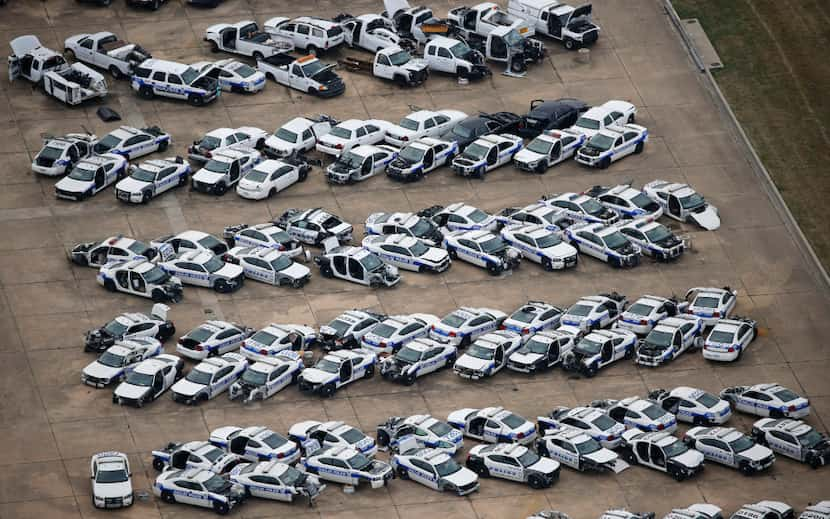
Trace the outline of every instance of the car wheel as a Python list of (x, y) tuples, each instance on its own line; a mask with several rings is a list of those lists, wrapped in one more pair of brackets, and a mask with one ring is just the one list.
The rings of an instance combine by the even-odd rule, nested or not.
[(227, 293), (229, 288), (228, 283), (224, 280), (220, 279), (215, 282), (214, 287), (215, 291), (221, 293)]
[(784, 415), (780, 410), (774, 409), (769, 411), (769, 417), (775, 419), (779, 419), (784, 418)]
[(210, 44), (210, 49), (212, 53), (217, 53), (221, 50), (220, 49), (217, 42), (213, 41), (211, 41)]
[(192, 106), (198, 107), (203, 105), (204, 104), (204, 100), (201, 95), (191, 94), (188, 97), (188, 103)]
[(227, 190), (227, 187), (224, 182), (220, 182), (214, 187), (213, 191), (216, 196), (220, 196), (224, 195)]
[(153, 99), (155, 95), (151, 87), (144, 85), (146, 86), (142, 86), (139, 90), (139, 96), (143, 98), (148, 100)]
[(531, 474), (528, 478), (528, 483), (531, 488), (536, 489), (541, 489), (549, 486), (547, 480), (540, 475), (536, 474)]
[(329, 265), (325, 265), (321, 267), (321, 275), (324, 277), (328, 278), (332, 278), (334, 275), (333, 271)]
[(152, 295), (152, 301), (157, 303), (166, 301), (167, 297), (162, 290), (158, 289), (152, 291), (151, 297)]
[(165, 463), (159, 458), (154, 458), (152, 462), (152, 464), (153, 468), (157, 471), (162, 471), (165, 465)]
[(150, 193), (148, 192), (144, 192), (142, 195), (141, 205), (142, 204), (146, 204), (150, 201), (151, 197)]
[(151, 9), (154, 11), (158, 10), (160, 7), (161, 1), (159, 0), (154, 0), (151, 6)]
[(610, 158), (606, 157), (601, 161), (599, 165), (599, 169), (606, 169), (610, 166), (611, 162)]
[(108, 280), (105, 280), (104, 285), (105, 289), (111, 292), (115, 292), (116, 291), (116, 287), (114, 281), (110, 279), (106, 279)]
[(113, 65), (109, 67), (109, 71), (114, 80), (119, 80), (123, 75), (121, 71), (114, 65)]
[(295, 279), (291, 281), (291, 286), (296, 289), (300, 289), (304, 286), (304, 281), (301, 279)]
[(404, 467), (400, 466), (398, 466), (397, 470), (396, 468), (397, 477), (402, 480), (408, 480), (409, 478), (408, 472)]
[(644, 148), (644, 143), (643, 141), (639, 141), (635, 147), (634, 152), (636, 154), (641, 154)]
[(327, 384), (320, 389), (320, 395), (325, 398), (331, 397), (334, 394), (335, 390), (335, 386), (332, 384)]
[(374, 365), (371, 365), (366, 368), (365, 373), (365, 378), (369, 379), (373, 377), (375, 372)]
[(745, 476), (751, 476), (754, 472), (754, 471), (749, 463), (745, 462), (739, 466), (739, 471)]
[(304, 182), (308, 177), (308, 170), (304, 168), (301, 168), (299, 172), (298, 178), (300, 182)]
[(598, 370), (595, 364), (593, 364), (585, 370), (585, 373), (586, 377), (591, 378), (595, 376), (597, 374)]
[(575, 41), (571, 39), (566, 39), (564, 42), (564, 47), (568, 50), (573, 50), (575, 47)]
[(483, 461), (476, 461), (469, 464), (468, 467), (470, 469), (474, 472), (481, 477), (489, 477), (490, 475), (489, 471)]
[(457, 260), (458, 256), (456, 250), (454, 249), (450, 249), (448, 252), (449, 255), (452, 260)]
[(258, 51), (255, 51), (252, 56), (255, 61), (261, 61), (263, 58), (264, 57), (262, 53)]
[(156, 151), (163, 152), (167, 150), (169, 144), (167, 140), (160, 142), (158, 145), (158, 150)]
[(214, 501), (213, 506), (214, 511), (219, 515), (226, 515), (229, 511), (229, 507), (227, 503), (216, 501)]
[(495, 265), (488, 265), (487, 270), (490, 275), (494, 276), (498, 276), (502, 271), (502, 270), (499, 266)]
[(178, 184), (178, 187), (181, 187), (186, 185), (188, 180), (188, 178), (186, 174), (182, 174), (180, 177)]
[(168, 339), (174, 335), (176, 330), (172, 323), (168, 326), (163, 326), (157, 335), (157, 337), (160, 341), (164, 341)]
[(814, 455), (808, 455), (806, 459), (805, 460), (809, 466), (813, 469), (816, 469), (822, 466), (822, 461), (820, 456)]
[(174, 503), (176, 502), (175, 497), (171, 491), (167, 490), (163, 490), (161, 494), (161, 498), (163, 502), (170, 503)]
[(553, 271), (553, 265), (549, 258), (543, 258), (542, 261), (542, 265), (545, 271)]
[(404, 378), (403, 381), (406, 386), (410, 386), (414, 384), (416, 380), (416, 376), (414, 374), (410, 373), (411, 374), (407, 374)]
[(685, 478), (684, 474), (679, 470), (673, 469), (669, 469), (668, 472), (675, 480), (679, 482), (684, 480)]
[(270, 198), (274, 196), (277, 192), (276, 188), (271, 188), (269, 192), (268, 193), (267, 197)]

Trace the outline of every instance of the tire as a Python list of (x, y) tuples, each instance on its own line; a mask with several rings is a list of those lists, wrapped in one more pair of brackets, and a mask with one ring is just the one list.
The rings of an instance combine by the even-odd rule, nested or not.
[(203, 105), (204, 101), (202, 97), (194, 94), (190, 94), (188, 97), (188, 103), (192, 106), (198, 107)]
[(397, 477), (402, 480), (408, 480), (409, 478), (408, 471), (402, 467), (399, 466), (396, 470)]
[(460, 347), (467, 347), (471, 343), (470, 336), (468, 335), (464, 337), (463, 337), (460, 343)]
[(320, 389), (320, 395), (325, 398), (329, 398), (330, 397), (335, 393), (335, 389), (334, 385), (330, 384), (327, 384)]
[(141, 204), (147, 205), (146, 204), (150, 202), (151, 196), (149, 192), (148, 192), (144, 192), (142, 196)]
[(166, 464), (159, 458), (154, 458), (152, 462), (152, 465), (155, 470), (161, 472)]
[(169, 145), (168, 141), (163, 141), (159, 143), (157, 152), (165, 152)]
[(168, 339), (174, 335), (176, 330), (174, 326), (170, 325), (169, 327), (166, 326), (162, 329), (161, 329), (157, 335), (157, 338), (162, 342)]
[(524, 63), (515, 59), (511, 61), (510, 68), (513, 73), (521, 73), (525, 71)]
[(277, 192), (276, 188), (271, 188), (267, 196), (267, 198), (270, 198), (274, 196)]
[(210, 49), (212, 53), (217, 53), (221, 50), (220, 49), (218, 45), (217, 42), (213, 41), (211, 41), (210, 44)]
[(403, 381), (404, 385), (409, 386), (413, 385), (415, 383), (416, 379), (415, 375), (414, 375), (410, 373), (406, 375), (403, 379)]
[(298, 178), (299, 182), (303, 182), (307, 180), (308, 176), (308, 171), (305, 169), (301, 169), (299, 173)]
[(329, 278), (333, 278), (334, 274), (333, 271), (329, 265), (325, 265), (321, 267), (321, 275), (324, 277)]
[(227, 191), (227, 186), (223, 183), (225, 182), (220, 182), (214, 187), (213, 191), (216, 196), (220, 196), (224, 195)]
[(500, 268), (496, 266), (488, 266), (487, 269), (488, 273), (493, 276), (497, 276), (502, 272), (501, 268)]
[(268, 72), (270, 73), (266, 73), (266, 79), (270, 79), (272, 81), (276, 82), (276, 78), (275, 77), (272, 73)]
[(113, 65), (109, 67), (109, 71), (114, 80), (119, 80), (123, 76), (122, 72), (115, 66)]
[(528, 478), (528, 483), (531, 488), (536, 489), (541, 489), (550, 486), (547, 480), (541, 476), (537, 474), (531, 474)]
[(175, 497), (172, 492), (167, 490), (163, 490), (161, 494), (161, 500), (167, 503), (171, 503), (171, 504), (176, 502)]
[(220, 502), (216, 501), (214, 501), (213, 506), (214, 511), (219, 515), (224, 515), (228, 514), (229, 510), (229, 507), (227, 503)]
[(576, 47), (576, 43), (574, 40), (570, 39), (566, 39), (564, 42), (564, 47), (568, 50), (572, 50)]
[(186, 174), (183, 175), (182, 174), (178, 183), (178, 187), (181, 187), (186, 185), (188, 180), (188, 178)]
[(151, 87), (144, 85), (146, 86), (142, 86), (139, 90), (139, 96), (144, 99), (149, 100), (154, 99), (155, 95)]
[(598, 370), (596, 366), (594, 365), (593, 365), (588, 368), (587, 368), (585, 372), (585, 376), (589, 378), (593, 378), (597, 374)]
[[(65, 48), (63, 52), (67, 57), (72, 58), (73, 61), (77, 61), (75, 53), (71, 49), (67, 48)], [(0, 5), (4, 5), (3, 4), (2, 0), (0, 0)]]
[(394, 81), (398, 86), (403, 88), (407, 86), (407, 81), (405, 77), (401, 75), (396, 75), (394, 79)]
[(104, 287), (107, 291), (114, 292), (116, 291), (116, 287), (114, 281), (110, 279), (106, 279), (104, 283)]
[(151, 6), (152, 11), (156, 11), (160, 8), (161, 2), (160, 0), (154, 0)]
[(375, 372), (374, 365), (371, 365), (366, 368), (364, 378), (369, 379), (373, 378)]
[(384, 430), (379, 430), (377, 437), (377, 444), (381, 447), (385, 447), (389, 445), (391, 441), (388, 433)]
[(459, 258), (455, 249), (450, 249), (448, 252), (449, 255), (452, 260), (456, 260)]
[(222, 293), (227, 293), (229, 290), (228, 283), (224, 280), (220, 279), (215, 282), (214, 286), (214, 290), (217, 292)]
[(607, 169), (610, 165), (611, 163), (610, 158), (607, 157), (601, 161), (599, 165), (599, 169)]
[(264, 57), (262, 53), (258, 51), (255, 51), (252, 56), (255, 61), (261, 61)]
[(775, 419), (779, 419), (784, 418), (784, 417), (783, 413), (779, 410), (775, 409), (771, 410), (770, 409), (769, 417)]
[(166, 295), (160, 290), (157, 289), (152, 292), (151, 296), (153, 302), (157, 303), (166, 301), (167, 299)]
[(542, 261), (542, 265), (545, 271), (554, 271), (553, 266), (551, 262), (548, 258), (543, 258)]
[(490, 477), (489, 471), (485, 464), (481, 460), (468, 464), (468, 468), (474, 472), (481, 477)]
[(296, 289), (300, 289), (303, 287), (304, 283), (302, 279), (294, 279), (296, 280), (292, 280), (291, 285), (292, 288)]
[(805, 460), (809, 466), (813, 469), (817, 469), (822, 466), (821, 458), (817, 456), (810, 456)]
[(739, 471), (745, 476), (750, 476), (754, 474), (754, 470), (752, 468), (747, 462), (743, 463), (739, 466)]
[(675, 470), (669, 470), (668, 472), (675, 480), (676, 481), (680, 482), (684, 480), (686, 478), (685, 477), (682, 473), (682, 472)]
[(636, 154), (641, 154), (644, 148), (644, 143), (643, 141), (639, 141), (635, 147), (634, 152)]

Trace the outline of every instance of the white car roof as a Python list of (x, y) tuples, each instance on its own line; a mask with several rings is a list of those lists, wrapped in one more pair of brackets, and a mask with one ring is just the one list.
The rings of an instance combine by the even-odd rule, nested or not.
[(142, 68), (149, 68), (155, 71), (160, 71), (180, 75), (191, 67), (185, 64), (166, 60), (151, 58), (141, 63)]
[(282, 125), (282, 129), (283, 128), (290, 130), (296, 133), (300, 133), (305, 130), (314, 125), (314, 123), (310, 120), (304, 117), (295, 117)]
[(205, 136), (210, 136), (219, 138), (223, 139), (235, 133), (232, 128), (228, 128), (222, 127), (224, 128), (217, 128), (210, 131), (205, 134)]
[(214, 258), (214, 254), (210, 252), (202, 250), (190, 250), (182, 253), (175, 259), (169, 262), (182, 261), (195, 263), (200, 265), (205, 263), (209, 261)]

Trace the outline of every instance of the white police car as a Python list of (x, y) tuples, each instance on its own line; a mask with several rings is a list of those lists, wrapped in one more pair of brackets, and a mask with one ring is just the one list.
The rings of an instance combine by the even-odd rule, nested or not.
[(142, 337), (153, 337), (163, 342), (175, 333), (175, 327), (172, 321), (167, 319), (169, 307), (161, 303), (157, 303), (151, 308), (150, 315), (134, 312), (120, 314), (104, 325), (86, 332), (84, 338), (84, 351), (102, 352), (119, 341)]
[(618, 268), (633, 267), (639, 265), (641, 257), (641, 248), (614, 226), (608, 226), (598, 223), (583, 223), (573, 225), (565, 230), (565, 234), (568, 240), (577, 248), (580, 253), (593, 257)]
[(309, 440), (316, 440), (324, 448), (339, 447), (348, 447), (356, 450), (368, 457), (374, 457), (378, 449), (376, 441), (358, 429), (341, 421), (334, 421), (322, 422), (312, 420), (296, 423), (289, 428), (289, 437), (296, 445), (301, 447)]
[(656, 219), (663, 215), (663, 207), (650, 198), (642, 191), (634, 188), (629, 184), (621, 184), (609, 187), (603, 186), (594, 186), (587, 192), (590, 196), (594, 197), (601, 203), (619, 215), (622, 220), (645, 217)]
[(541, 202), (552, 207), (560, 209), (570, 218), (574, 221), (579, 221), (589, 223), (600, 223), (606, 225), (614, 224), (619, 220), (619, 216), (613, 211), (599, 202), (596, 198), (583, 194), (568, 192), (566, 193), (549, 195), (542, 198)]
[(75, 245), (69, 253), (69, 257), (72, 262), (81, 266), (100, 267), (112, 261), (129, 259), (138, 260), (144, 259), (151, 260), (164, 260), (174, 257), (173, 248), (162, 243), (152, 247), (143, 242), (119, 235), (110, 237), (100, 242), (86, 242)]
[(574, 346), (574, 336), (561, 330), (547, 330), (531, 334), (524, 344), (508, 357), (507, 368), (518, 372), (533, 373), (547, 369), (561, 362)]
[(514, 156), (514, 163), (518, 169), (536, 173), (545, 173), (549, 168), (574, 156), (577, 151), (585, 142), (587, 138), (584, 134), (567, 129), (561, 130), (548, 130), (537, 136)]
[(733, 289), (727, 286), (722, 288), (696, 287), (689, 289), (685, 296), (685, 300), (689, 303), (684, 312), (700, 317), (703, 321), (705, 326), (711, 326), (716, 324), (719, 319), (727, 318), (734, 309), (737, 301), (737, 292)]
[(447, 421), (450, 425), (462, 431), (463, 435), (487, 443), (507, 443), (532, 444), (536, 437), (536, 429), (533, 423), (523, 417), (501, 407), (488, 407), (483, 409), (464, 408), (449, 413)]
[(413, 384), (417, 378), (454, 364), (457, 354), (457, 350), (455, 346), (445, 342), (441, 342), (425, 337), (421, 337), (410, 341), (399, 348), (395, 353), (381, 361), (379, 367), (382, 376), (387, 379), (409, 385)]
[(456, 110), (441, 110), (437, 111), (427, 110), (416, 110), (405, 117), (396, 125), (392, 125), (387, 131), (386, 142), (398, 147), (403, 147), (409, 143), (425, 137), (437, 137), (451, 130), (461, 121), (467, 118), (467, 114)]
[(184, 470), (173, 469), (164, 472), (157, 477), (153, 485), (153, 493), (166, 503), (179, 503), (208, 508), (212, 508), (215, 512), (221, 515), (226, 514), (244, 500), (245, 496), (244, 488), (209, 470), (203, 469), (188, 469)]
[(763, 383), (750, 386), (734, 386), (723, 389), (720, 393), (720, 397), (728, 401), (735, 410), (763, 417), (797, 419), (807, 417), (810, 413), (810, 401), (787, 388), (776, 383)]
[(190, 359), (201, 360), (205, 358), (223, 354), (238, 349), (244, 340), (253, 333), (253, 329), (234, 323), (218, 320), (208, 320), (179, 338), (176, 349), (177, 353)]
[(278, 460), (282, 462), (292, 464), (300, 458), (300, 451), (296, 444), (288, 438), (265, 427), (261, 426), (240, 427), (236, 426), (224, 426), (211, 431), (209, 439), (210, 443), (242, 459), (249, 461), (257, 461)]
[(361, 339), (361, 347), (374, 352), (379, 355), (393, 353), (397, 351), (408, 342), (417, 338), (426, 336), (434, 324), (439, 320), (437, 316), (429, 314), (414, 313), (406, 315), (389, 316), (371, 328)]
[(350, 246), (334, 246), (329, 248), (322, 254), (313, 258), (314, 263), (320, 268), (321, 275), (326, 278), (337, 278), (370, 287), (374, 289), (384, 287), (392, 287), (398, 284), (401, 278), (397, 267), (386, 263), (378, 256), (366, 248)]
[(207, 72), (214, 68), (218, 69), (218, 73), (216, 77), (220, 87), (224, 91), (240, 93), (257, 93), (264, 89), (266, 81), (265, 74), (258, 70), (244, 63), (234, 59), (230, 58), (211, 62), (200, 62), (192, 64), (191, 67), (199, 72)]
[(724, 519), (721, 508), (717, 506), (705, 503), (697, 503), (681, 509), (679, 508), (672, 509), (669, 513), (665, 515), (663, 519)]
[(370, 330), (374, 325), (383, 320), (387, 316), (364, 310), (349, 310), (342, 313), (327, 324), (320, 327), (318, 336), (318, 340), (326, 351), (342, 349), (350, 349), (358, 347), (362, 336)]
[(68, 175), (57, 182), (54, 187), (56, 197), (62, 199), (82, 201), (96, 194), (119, 180), (125, 175), (127, 168), (127, 161), (120, 155), (112, 153), (106, 153), (99, 155), (93, 155), (77, 162)]
[(344, 446), (321, 448), (310, 453), (301, 460), (300, 470), (315, 475), (320, 479), (344, 484), (350, 486), (356, 487), (363, 483), (374, 489), (381, 488), (394, 478), (394, 472), (389, 464), (369, 457), (350, 447)]
[(754, 423), (750, 434), (756, 442), (769, 447), (775, 452), (808, 464), (814, 469), (830, 463), (830, 439), (803, 421), (784, 418), (780, 419), (768, 418), (762, 418)]
[(488, 134), (480, 137), (465, 147), (463, 151), (452, 160), (451, 168), (458, 174), (467, 177), (484, 178), (485, 174), (499, 167), (510, 163), (515, 155), (523, 146), (523, 141), (521, 137), (509, 134)]
[(304, 250), (299, 241), (282, 227), (275, 223), (263, 223), (254, 225), (240, 224), (226, 227), (223, 232), (224, 237), (234, 247), (238, 246), (247, 247), (266, 247), (280, 252), (291, 258), (296, 257), (303, 254)]
[(493, 231), (497, 230), (499, 223), (495, 216), (488, 214), (475, 207), (466, 204), (462, 202), (458, 202), (443, 206), (433, 206), (418, 212), (418, 216), (424, 216), (429, 218), (440, 228), (445, 228), (450, 231), (469, 230), (489, 230)]
[(332, 352), (325, 355), (312, 367), (304, 369), (299, 378), (299, 387), (301, 391), (317, 393), (324, 397), (330, 397), (340, 388), (355, 381), (365, 378), (370, 378), (374, 375), (376, 359), (374, 352), (357, 348), (353, 350), (344, 350)]
[(167, 467), (178, 469), (191, 469), (195, 468), (209, 470), (220, 474), (228, 471), (241, 461), (241, 457), (236, 454), (227, 452), (209, 442), (196, 440), (182, 443), (169, 443), (165, 447), (152, 451), (152, 465), (155, 470), (162, 471)]
[(591, 402), (590, 406), (604, 409), (610, 417), (616, 421), (625, 425), (627, 429), (635, 428), (645, 431), (657, 431), (674, 432), (677, 428), (677, 420), (675, 416), (651, 401), (635, 396), (617, 400), (598, 400)]
[(430, 415), (419, 414), (406, 417), (392, 416), (377, 427), (377, 442), (380, 450), (389, 450), (396, 452), (407, 445), (407, 440), (412, 439), (418, 447), (424, 447), (442, 451), (452, 456), (463, 447), (463, 437), (461, 433), (444, 421), (437, 419)]
[(244, 272), (241, 266), (231, 263), (227, 263), (211, 252), (201, 251), (190, 251), (181, 253), (175, 258), (159, 263), (160, 267), (169, 274), (179, 279), (184, 283), (196, 286), (210, 288), (220, 293), (231, 293), (242, 287), (244, 280)]
[(451, 492), (461, 496), (469, 494), (479, 489), (478, 476), (470, 470), (460, 465), (447, 453), (442, 450), (418, 447), (408, 449), (393, 456), (391, 464), (400, 479), (413, 481), (442, 492)]
[(501, 229), (501, 236), (508, 244), (521, 252), (523, 258), (540, 264), (546, 271), (559, 270), (576, 267), (578, 260), (577, 249), (562, 239), (559, 232), (547, 229), (546, 226), (534, 224), (513, 224)]
[(627, 124), (623, 126), (609, 126), (592, 135), (584, 145), (577, 151), (575, 158), (578, 163), (591, 167), (605, 169), (612, 163), (629, 155), (641, 153), (648, 139), (649, 132), (645, 127), (634, 124)]
[(429, 334), (430, 338), (440, 341), (445, 341), (453, 345), (463, 347), (468, 345), (483, 334), (498, 329), (507, 316), (503, 311), (486, 308), (460, 307), (444, 317), (437, 323), (433, 327)]
[(750, 475), (762, 471), (771, 467), (775, 460), (774, 453), (767, 447), (758, 444), (749, 437), (733, 428), (719, 427), (694, 427), (685, 433), (683, 440), (691, 447), (701, 452), (706, 459), (737, 469), (745, 475)]
[(776, 501), (768, 501), (764, 500), (753, 504), (745, 504), (730, 517), (730, 519), (794, 519), (794, 509), (785, 503)]
[(683, 254), (686, 244), (667, 227), (651, 218), (639, 218), (617, 226), (618, 230), (632, 243), (639, 248), (641, 253), (659, 261), (668, 261), (677, 259)]
[(263, 160), (260, 152), (252, 148), (240, 146), (234, 146), (215, 151), (203, 167), (191, 176), (191, 188), (195, 191), (220, 196), (237, 183), (244, 175)]
[(164, 152), (171, 142), (171, 136), (157, 126), (147, 127), (141, 129), (127, 126), (122, 126), (101, 138), (93, 147), (93, 152), (100, 155), (110, 153), (120, 155), (129, 161), (156, 151)]
[(163, 349), (161, 342), (153, 337), (135, 337), (130, 339), (121, 339), (104, 351), (98, 358), (83, 369), (80, 379), (83, 383), (97, 388), (101, 388), (124, 379), (138, 363), (146, 359), (154, 357), (162, 353)]
[(231, 352), (218, 357), (207, 358), (192, 368), (184, 378), (175, 383), (171, 389), (173, 401), (190, 405), (195, 405), (214, 398), (228, 389), (231, 384), (241, 377), (248, 364), (247, 360), (240, 353)]
[(337, 157), (355, 147), (363, 145), (373, 145), (381, 143), (385, 137), (387, 128), (392, 124), (382, 120), (368, 120), (348, 119), (333, 126), (330, 131), (318, 139), (316, 145), (316, 151)]
[(97, 140), (97, 135), (86, 133), (70, 133), (62, 136), (46, 136), (43, 140), (43, 145), (33, 159), (31, 167), (33, 172), (48, 176), (58, 176), (68, 173), (74, 165), (80, 160), (90, 156), (93, 147)]
[(655, 519), (655, 515), (654, 512), (634, 512), (623, 509), (608, 509), (600, 517), (600, 519)]
[(394, 234), (377, 236), (371, 235), (364, 238), (362, 242), (363, 247), (380, 257), (384, 262), (406, 270), (421, 272), (432, 272), (439, 273), (447, 270), (451, 264), (449, 253), (441, 248), (427, 245), (415, 237), (404, 234)]
[(590, 137), (606, 127), (615, 125), (631, 123), (634, 122), (637, 110), (635, 106), (629, 102), (618, 100), (609, 100), (601, 105), (595, 106), (583, 113), (571, 129), (584, 134)]
[(729, 362), (739, 359), (750, 344), (756, 338), (758, 326), (756, 320), (736, 316), (728, 319), (719, 319), (712, 328), (706, 337), (703, 346), (703, 357), (708, 360), (723, 361)]
[(176, 382), (181, 377), (184, 366), (182, 359), (173, 355), (161, 354), (140, 362), (133, 369), (115, 389), (112, 398), (113, 403), (121, 405), (134, 405), (140, 408), (146, 403), (156, 399)]
[(407, 212), (379, 212), (370, 214), (367, 218), (365, 224), (365, 231), (367, 235), (384, 235), (401, 234), (413, 237), (430, 246), (440, 246), (443, 240), (443, 236), (434, 223), (428, 218)]
[(453, 366), (453, 371), (462, 378), (477, 380), (494, 375), (507, 365), (508, 358), (522, 345), (522, 337), (518, 334), (511, 331), (504, 331), (500, 330), (485, 334), (476, 339), (456, 361)]
[(320, 208), (312, 208), (310, 209), (289, 209), (282, 214), (276, 223), (281, 226), (293, 237), (303, 243), (320, 246), (325, 239), (335, 236), (340, 243), (350, 242), (352, 238), (353, 226), (332, 213)]
[(301, 288), (310, 280), (311, 274), (309, 267), (293, 261), (292, 256), (285, 252), (261, 246), (253, 247), (235, 247), (224, 254), (223, 259), (228, 263), (232, 263), (241, 266), (245, 276), (250, 279), (278, 286), (290, 286), (294, 288)]
[(454, 141), (446, 141), (430, 137), (424, 137), (405, 145), (399, 152), (395, 159), (387, 165), (386, 174), (391, 178), (403, 181), (416, 181), (421, 179), (427, 174), (442, 166), (452, 163), (453, 159), (458, 153), (458, 144)]
[(669, 391), (662, 389), (658, 389), (649, 393), (648, 398), (655, 401), (664, 409), (676, 415), (678, 420), (698, 425), (713, 425), (725, 423), (731, 416), (732, 412), (729, 402), (709, 393), (699, 389), (685, 386), (679, 386)]
[(255, 127), (244, 127), (232, 128), (222, 127), (207, 132), (201, 139), (194, 141), (192, 145), (188, 147), (188, 157), (197, 162), (205, 162), (211, 159), (213, 152), (236, 145), (246, 146), (261, 149), (268, 134), (262, 129)]
[(644, 295), (625, 309), (614, 325), (618, 328), (627, 329), (639, 335), (647, 335), (657, 323), (667, 317), (672, 317), (683, 311), (688, 303), (680, 302), (676, 299), (650, 295)]
[(589, 435), (604, 447), (609, 448), (616, 448), (622, 441), (622, 435), (626, 429), (625, 425), (612, 419), (605, 410), (592, 407), (577, 407), (571, 408), (560, 406), (555, 408), (546, 416), (536, 417), (540, 435), (545, 435), (547, 430), (567, 426), (579, 429)]
[(134, 497), (131, 478), (132, 475), (127, 454), (115, 451), (107, 451), (93, 455), (90, 462), (93, 503), (94, 507), (105, 509), (130, 507), (133, 503)]
[(547, 230), (559, 233), (566, 228), (574, 223), (561, 209), (549, 206), (541, 202), (537, 202), (522, 208), (514, 207), (509, 207), (502, 210), (496, 217), (500, 224), (507, 226), (518, 224), (536, 224), (542, 226)]
[(673, 317), (667, 317), (658, 322), (636, 348), (635, 363), (642, 365), (656, 367), (675, 359), (685, 352), (700, 348), (703, 343), (702, 333), (703, 329), (702, 321), (694, 315), (681, 315)]
[(561, 426), (554, 429), (547, 429), (542, 437), (537, 440), (536, 445), (537, 452), (541, 455), (548, 457), (564, 465), (580, 471), (605, 471), (610, 470), (618, 474), (629, 466), (620, 459), (617, 453), (604, 447), (583, 430), (568, 426)]
[(229, 399), (233, 400), (241, 398), (244, 404), (256, 400), (264, 400), (272, 396), (289, 385), (296, 382), (303, 367), (303, 360), (297, 352), (285, 350), (279, 353), (273, 357), (259, 360), (251, 364), (237, 381), (232, 384), (228, 391)]
[(709, 203), (699, 194), (687, 184), (675, 183), (659, 180), (654, 180), (644, 185), (643, 190), (649, 197), (663, 207), (664, 215), (682, 222), (695, 223), (707, 230), (716, 230), (720, 225), (720, 217), (717, 208)]
[(128, 168), (129, 175), (118, 182), (115, 187), (115, 194), (117, 199), (125, 202), (136, 203), (145, 203), (171, 189), (186, 185), (191, 171), (190, 165), (180, 157), (168, 157), (170, 158), (148, 160), (137, 166), (133, 165)]
[(542, 456), (521, 445), (500, 443), (493, 445), (477, 445), (470, 450), (465, 465), (474, 472), (484, 477), (493, 477), (526, 483), (532, 488), (537, 489), (548, 488), (559, 479), (560, 466), (559, 462), (550, 458)]
[(830, 501), (826, 500), (809, 505), (805, 508), (799, 516), (799, 519), (830, 519)]
[(492, 275), (498, 275), (504, 272), (512, 270), (519, 266), (522, 256), (521, 251), (507, 244), (499, 235), (487, 230), (476, 230), (470, 231), (460, 230), (451, 232), (446, 235), (443, 243), (451, 259), (461, 259), (474, 265), (485, 268)]
[(627, 300), (624, 295), (613, 292), (609, 294), (600, 294), (596, 296), (587, 296), (583, 297), (565, 311), (560, 320), (562, 324), (576, 327), (585, 332), (596, 329), (609, 327), (617, 321), (627, 305)]
[(326, 178), (329, 182), (337, 184), (347, 184), (362, 181), (384, 171), (389, 163), (397, 156), (398, 150), (390, 145), (359, 145), (339, 155), (336, 160), (326, 168)]
[(154, 302), (179, 302), (182, 298), (182, 284), (180, 279), (171, 275), (157, 265), (145, 259), (138, 260), (114, 261), (101, 266), (95, 280), (110, 292), (116, 291), (153, 299)]
[(534, 334), (541, 331), (558, 327), (562, 315), (565, 310), (550, 304), (539, 301), (529, 301), (509, 315), (502, 324), (501, 329), (507, 330), (519, 334), (522, 338), (523, 342), (526, 341)]
[(633, 429), (624, 432), (622, 436), (621, 452), (624, 459), (632, 464), (642, 465), (668, 474), (678, 481), (687, 479), (701, 472), (704, 467), (704, 455), (700, 452), (687, 446), (683, 441), (666, 432), (644, 432), (637, 429)]
[(315, 343), (317, 336), (315, 330), (307, 326), (295, 324), (278, 324), (272, 323), (257, 331), (244, 340), (241, 351), (242, 355), (251, 361), (258, 361), (271, 358), (280, 353), (286, 351), (300, 352), (310, 348)]
[(316, 476), (303, 473), (286, 463), (276, 460), (238, 464), (229, 474), (229, 480), (242, 486), (247, 494), (253, 497), (292, 503), (300, 497), (308, 498), (310, 506), (313, 502), (326, 487)]
[(268, 159), (261, 162), (248, 171), (237, 183), (236, 192), (240, 197), (253, 200), (261, 200), (269, 198), (293, 185), (298, 182), (304, 182), (307, 178), (312, 166), (306, 160), (295, 158), (285, 158), (280, 160)]
[(193, 230), (187, 230), (174, 235), (166, 235), (158, 238), (151, 243), (155, 244), (169, 244), (177, 254), (188, 251), (208, 251), (218, 256), (222, 256), (228, 249), (227, 245), (216, 237), (210, 234), (201, 231)]

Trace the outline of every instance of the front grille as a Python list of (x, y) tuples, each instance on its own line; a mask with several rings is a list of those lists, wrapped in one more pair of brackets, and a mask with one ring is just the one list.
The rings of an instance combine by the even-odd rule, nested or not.
[(116, 190), (116, 195), (119, 200), (128, 201), (130, 200), (131, 196), (129, 192), (121, 190)]
[(564, 259), (564, 264), (566, 267), (575, 266), (577, 263), (577, 256), (575, 255)]
[(121, 497), (117, 497), (115, 498), (105, 498), (105, 506), (119, 506), (123, 504), (123, 498)]
[(193, 189), (197, 191), (204, 192), (208, 192), (212, 190), (213, 186), (210, 184), (203, 182), (197, 181), (193, 181), (192, 184)]
[(78, 193), (67, 191), (60, 189), (56, 189), (56, 196), (62, 198), (66, 198), (75, 200), (79, 198), (80, 194)]
[(84, 380), (87, 384), (94, 385), (101, 384), (105, 384), (107, 381), (104, 379), (96, 377), (86, 375), (84, 376)]
[(469, 491), (473, 489), (479, 484), (476, 480), (465, 485), (462, 485), (458, 486), (459, 491), (461, 492), (465, 492)]

